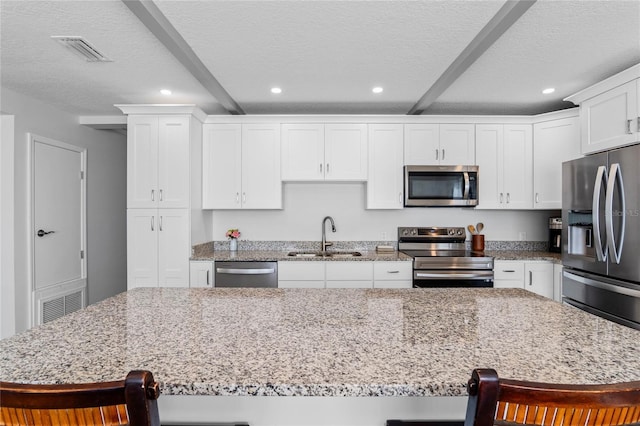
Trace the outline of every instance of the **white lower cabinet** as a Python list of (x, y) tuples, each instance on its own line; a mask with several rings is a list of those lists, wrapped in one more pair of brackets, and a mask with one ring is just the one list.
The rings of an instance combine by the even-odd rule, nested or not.
[(189, 209), (127, 209), (127, 269), (128, 289), (139, 287), (189, 287), (189, 264), (190, 246)]
[(554, 266), (554, 279), (553, 283), (554, 287), (554, 300), (559, 301), (557, 302), (562, 302), (562, 281), (563, 265), (555, 263)]
[(332, 262), (326, 262), (326, 288), (373, 288), (373, 262), (361, 261), (338, 261)]
[(540, 295), (553, 299), (554, 297), (554, 263), (547, 261), (518, 261), (496, 260), (494, 263), (494, 288), (522, 288)]
[(325, 262), (321, 261), (280, 261), (278, 264), (278, 288), (325, 288)]
[(211, 261), (190, 261), (190, 271), (189, 284), (191, 288), (210, 288), (214, 287), (214, 263)]
[(524, 262), (520, 261), (510, 261), (494, 260), (494, 288), (524, 288)]
[(387, 262), (374, 262), (374, 288), (412, 288), (413, 270), (412, 262), (408, 261), (389, 261)]

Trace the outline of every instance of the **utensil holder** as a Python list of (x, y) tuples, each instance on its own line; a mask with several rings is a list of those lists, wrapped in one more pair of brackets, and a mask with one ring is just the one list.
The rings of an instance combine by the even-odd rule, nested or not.
[(483, 252), (484, 250), (484, 235), (480, 234), (475, 234), (473, 235), (472, 236), (472, 251)]

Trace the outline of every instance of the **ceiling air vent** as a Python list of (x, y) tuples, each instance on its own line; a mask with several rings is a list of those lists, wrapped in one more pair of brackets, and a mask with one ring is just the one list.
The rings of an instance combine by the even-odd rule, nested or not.
[(51, 38), (57, 41), (84, 59), (88, 62), (112, 62), (112, 60), (106, 57), (82, 37), (76, 36), (51, 36)]

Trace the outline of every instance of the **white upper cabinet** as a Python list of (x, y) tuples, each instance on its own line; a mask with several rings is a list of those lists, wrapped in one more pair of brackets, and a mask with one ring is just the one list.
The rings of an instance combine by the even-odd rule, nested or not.
[(404, 165), (475, 165), (475, 128), (473, 124), (405, 124), (404, 151)]
[(478, 209), (532, 209), (532, 125), (476, 125), (476, 158), (479, 169), (479, 198)]
[(282, 179), (286, 181), (314, 181), (321, 180), (344, 181), (363, 181), (367, 179), (367, 124), (282, 124)]
[(280, 124), (204, 124), (203, 129), (203, 209), (282, 209), (282, 182), (280, 176)]
[(580, 123), (578, 115), (571, 117), (541, 122), (533, 125), (534, 138), (533, 149), (533, 205), (534, 209), (562, 209), (562, 163), (580, 157)]
[(565, 99), (580, 106), (582, 153), (588, 154), (635, 143), (640, 141), (640, 63)]
[(403, 124), (371, 124), (368, 129), (369, 139), (369, 176), (367, 182), (367, 209), (403, 209)]
[(129, 208), (189, 208), (189, 193), (190, 171), (189, 167), (190, 147), (190, 116), (181, 116), (128, 115), (127, 153), (128, 157), (127, 204)]

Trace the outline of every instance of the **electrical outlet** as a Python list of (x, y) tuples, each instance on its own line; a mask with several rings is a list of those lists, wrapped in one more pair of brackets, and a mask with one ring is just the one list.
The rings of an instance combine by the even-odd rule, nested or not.
[(526, 239), (526, 232), (522, 231), (523, 232), (519, 232), (519, 240), (521, 241), (525, 241)]

